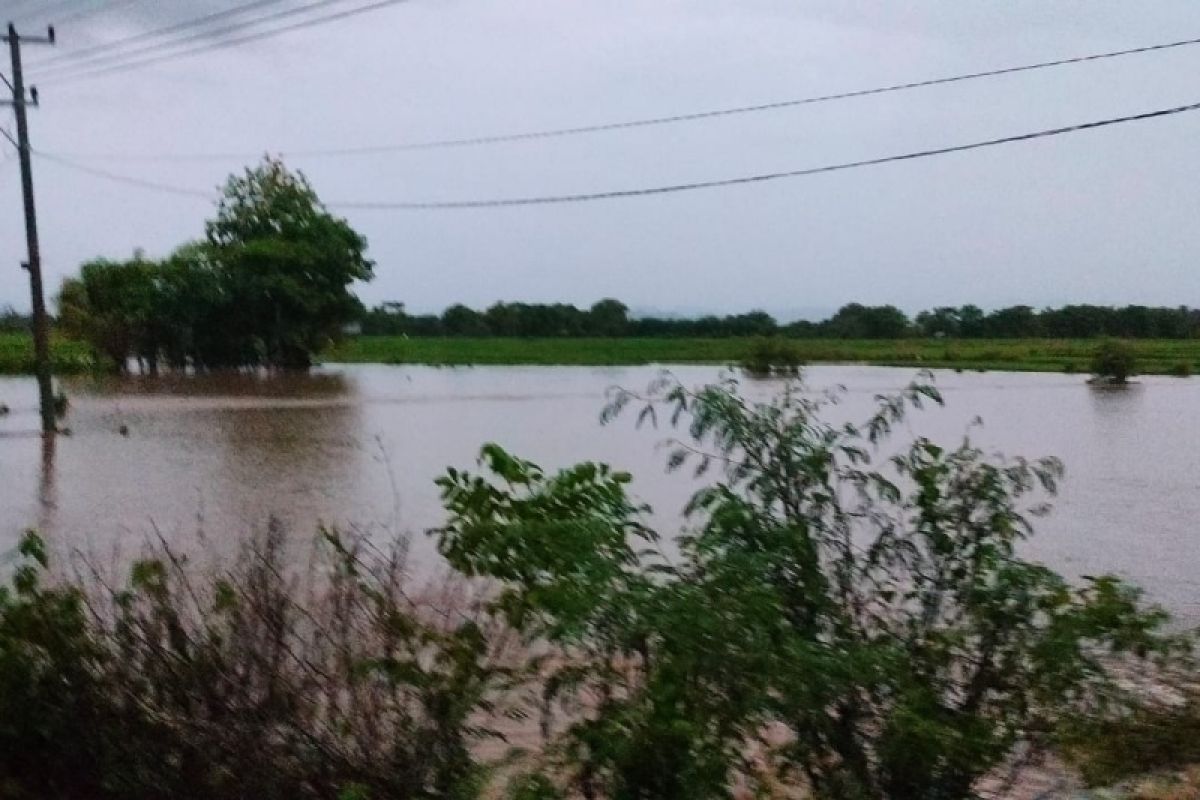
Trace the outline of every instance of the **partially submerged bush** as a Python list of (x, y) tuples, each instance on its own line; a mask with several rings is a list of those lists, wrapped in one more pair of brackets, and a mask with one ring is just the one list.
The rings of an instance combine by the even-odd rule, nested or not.
[(752, 341), (745, 359), (741, 362), (741, 368), (753, 377), (768, 377), (773, 375), (794, 376), (798, 374), (803, 363), (799, 348), (793, 341), (780, 337), (758, 337)]
[(1129, 378), (1137, 374), (1137, 362), (1135, 350), (1130, 343), (1116, 339), (1105, 339), (1097, 346), (1093, 354), (1090, 367), (1094, 381), (1114, 385), (1125, 385)]

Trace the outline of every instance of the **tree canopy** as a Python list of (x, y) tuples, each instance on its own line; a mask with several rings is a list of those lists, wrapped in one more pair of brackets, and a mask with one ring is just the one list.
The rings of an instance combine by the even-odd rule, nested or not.
[(205, 224), (205, 239), (183, 245), (164, 261), (150, 261), (140, 257), (122, 262), (99, 259), (83, 265), (79, 277), (65, 280), (59, 297), (63, 329), (85, 340), (120, 370), (133, 357), (156, 369), (160, 363), (175, 368), (232, 368), (250, 366), (305, 368), (327, 343), (338, 336), (343, 326), (362, 315), (361, 305), (349, 289), (354, 282), (371, 280), (374, 266), (365, 256), (367, 241), (344, 220), (329, 213), (304, 175), (289, 171), (281, 161), (268, 157), (260, 164), (228, 179), (213, 219)]

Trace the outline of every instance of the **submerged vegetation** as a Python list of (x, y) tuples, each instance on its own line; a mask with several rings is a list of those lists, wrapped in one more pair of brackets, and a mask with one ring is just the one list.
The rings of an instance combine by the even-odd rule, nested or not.
[[(1091, 371), (1095, 382), (1116, 386), (1122, 386), (1128, 383), (1129, 378), (1137, 374), (1138, 366), (1136, 353), (1129, 343), (1114, 339), (1106, 339), (1097, 345), (1091, 360)], [(1178, 365), (1172, 365), (1170, 373), (1178, 375)]]
[(761, 337), (750, 343), (747, 356), (741, 361), (740, 366), (747, 374), (757, 377), (784, 376), (797, 376), (803, 364), (799, 349), (793, 341), (777, 337)]
[[(432, 535), (453, 574), (454, 594), (427, 592), (404, 575), (404, 540), (385, 550), (326, 531), (318, 569), (298, 572), (277, 526), (252, 541), (230, 568), (203, 570), (162, 541), (120, 581), (82, 565), (72, 576), (48, 579), (44, 544), (29, 535), (9, 587), (0, 592), (0, 793), (7, 797), (172, 798), (419, 798), (449, 800), (507, 796), (516, 800), (701, 800), (805, 793), (820, 800), (953, 800), (970, 797), (982, 780), (1063, 744), (1098, 760), (1089, 732), (1144, 719), (1147, 712), (1125, 676), (1166, 668), (1182, 656), (1182, 641), (1164, 632), (1166, 617), (1115, 576), (1092, 576), (1075, 585), (1019, 554), (1063, 472), (1056, 459), (1004, 460), (963, 441), (947, 448), (925, 438), (900, 442), (907, 416), (942, 399), (925, 380), (886, 398), (858, 425), (827, 422), (827, 403), (791, 381), (771, 401), (752, 402), (732, 379), (692, 390), (665, 377), (642, 394), (614, 390), (602, 419), (613, 424), (627, 414), (677, 429), (667, 468), (686, 469), (702, 481), (686, 509), (686, 532), (653, 529), (649, 509), (630, 494), (631, 475), (592, 461), (551, 472), (491, 444), (482, 448), (478, 472), (451, 468), (437, 481), (447, 517)], [(537, 752), (504, 752), (503, 734), (541, 731)], [(1190, 750), (1146, 746), (1185, 759)]]

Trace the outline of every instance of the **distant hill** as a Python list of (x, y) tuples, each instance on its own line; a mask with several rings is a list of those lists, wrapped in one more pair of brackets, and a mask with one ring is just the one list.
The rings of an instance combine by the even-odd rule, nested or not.
[[(722, 316), (731, 313), (743, 313), (739, 311), (719, 310), (711, 308), (678, 308), (664, 309), (647, 306), (638, 306), (630, 309), (630, 317), (636, 319), (652, 317), (662, 319), (693, 319), (709, 315)], [(759, 309), (767, 312), (781, 324), (801, 320), (817, 322), (829, 318), (837, 311), (834, 307), (800, 307), (782, 308), (766, 307)]]

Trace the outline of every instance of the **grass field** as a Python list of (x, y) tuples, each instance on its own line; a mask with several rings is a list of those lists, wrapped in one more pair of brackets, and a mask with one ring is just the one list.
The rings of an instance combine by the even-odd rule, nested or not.
[[(541, 339), (364, 337), (351, 338), (323, 356), (326, 362), (452, 365), (614, 365), (702, 363), (727, 364), (742, 361), (751, 345), (751, 339), (653, 338), (549, 338)], [(858, 363), (889, 366), (1059, 372), (1086, 372), (1095, 340), (801, 340), (792, 340), (805, 363)], [(1141, 372), (1148, 374), (1200, 374), (1200, 340), (1137, 340), (1132, 343), (1137, 353)], [(0, 333), (0, 374), (25, 374), (33, 372), (32, 345), (28, 335)], [(90, 370), (92, 361), (85, 345), (56, 338), (52, 347), (56, 370), (62, 374)]]
[[(745, 357), (752, 343), (745, 339), (654, 338), (650, 339), (556, 338), (532, 339), (363, 337), (352, 338), (325, 355), (328, 362), (455, 365), (518, 364), (547, 365), (632, 365), (652, 363), (734, 363)], [(876, 365), (1023, 371), (1086, 372), (1096, 340), (818, 340), (792, 340), (805, 363), (860, 363)], [(1134, 340), (1141, 371), (1148, 374), (1200, 373), (1200, 340)]]
[[(25, 334), (0, 333), (0, 374), (32, 374), (34, 367), (32, 338)], [(88, 347), (80, 343), (53, 337), (51, 350), (55, 371), (61, 374), (85, 372), (93, 367), (93, 362)]]

